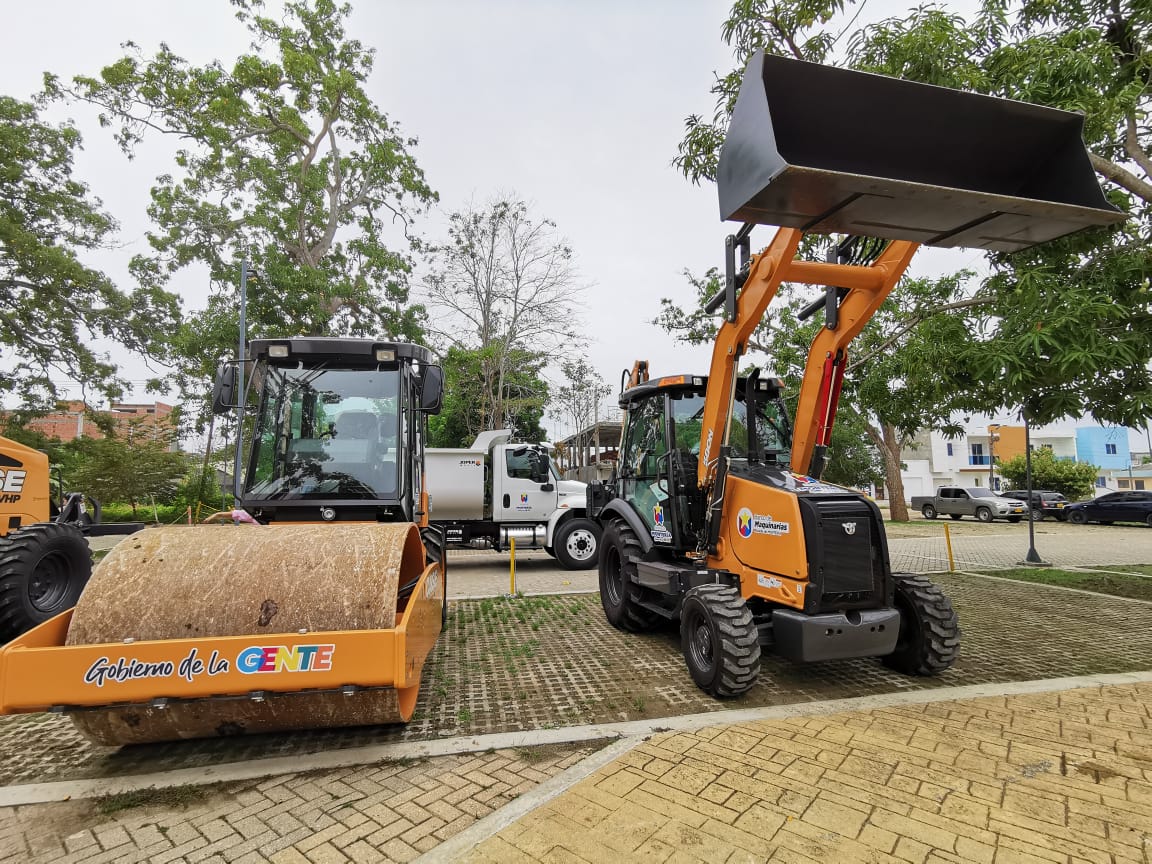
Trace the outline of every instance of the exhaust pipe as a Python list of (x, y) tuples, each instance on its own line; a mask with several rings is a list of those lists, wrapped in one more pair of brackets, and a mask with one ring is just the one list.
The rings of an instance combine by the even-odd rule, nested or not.
[(721, 219), (796, 228), (815, 233), (840, 233), (913, 241), (932, 246), (979, 248), (1011, 253), (1092, 226), (1120, 223), (1127, 215), (1105, 200), (1082, 140), (1083, 116), (1071, 112), (759, 53), (747, 65), (719, 161), (717, 177)]

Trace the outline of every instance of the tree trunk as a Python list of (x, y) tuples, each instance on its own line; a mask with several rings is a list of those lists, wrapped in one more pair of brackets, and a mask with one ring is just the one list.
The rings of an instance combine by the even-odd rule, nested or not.
[(882, 424), (879, 431), (870, 422), (867, 427), (870, 436), (880, 452), (884, 463), (890, 513), (890, 519), (894, 521), (908, 521), (909, 517), (901, 474), (902, 456), (901, 436), (892, 424)]

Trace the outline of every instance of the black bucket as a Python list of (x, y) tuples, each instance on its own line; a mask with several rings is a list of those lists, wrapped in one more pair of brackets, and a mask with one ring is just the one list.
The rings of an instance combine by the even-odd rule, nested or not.
[(720, 157), (717, 178), (722, 219), (799, 228), (816, 233), (841, 233), (917, 241), (927, 245), (1015, 251), (1091, 226), (1116, 223), (1127, 217), (1104, 198), (1082, 141), (1082, 115), (1019, 102), (757, 53), (748, 64)]

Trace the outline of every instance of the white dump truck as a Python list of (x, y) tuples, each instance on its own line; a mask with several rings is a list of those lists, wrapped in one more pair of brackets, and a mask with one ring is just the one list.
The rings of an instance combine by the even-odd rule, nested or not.
[(470, 448), (427, 448), (425, 454), (431, 521), (445, 530), (448, 543), (504, 549), (514, 537), (518, 547), (542, 548), (567, 569), (588, 569), (596, 566), (601, 528), (586, 516), (586, 483), (560, 479), (543, 445), (512, 443), (509, 429), (482, 432)]

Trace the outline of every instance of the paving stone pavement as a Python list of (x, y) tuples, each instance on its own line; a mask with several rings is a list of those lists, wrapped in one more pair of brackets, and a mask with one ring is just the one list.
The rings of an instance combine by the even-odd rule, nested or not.
[(724, 726), (654, 736), (463, 855), (472, 864), (523, 862), (798, 862), (844, 864), (1148, 864), (1152, 839), (1152, 683), (934, 703)]
[(26, 806), (0, 809), (0, 861), (4, 864), (130, 864), (134, 862), (170, 862), (310, 864), (339, 864), (343, 862), (408, 862), (593, 752), (595, 746), (509, 750), (367, 766), (310, 774), (289, 774), (266, 780), (202, 789), (198, 795), (187, 787), (141, 794), (133, 807), (109, 814), (113, 800)]

